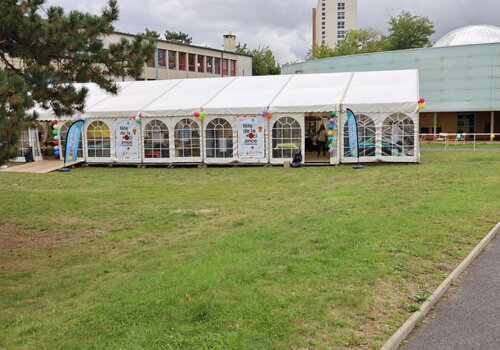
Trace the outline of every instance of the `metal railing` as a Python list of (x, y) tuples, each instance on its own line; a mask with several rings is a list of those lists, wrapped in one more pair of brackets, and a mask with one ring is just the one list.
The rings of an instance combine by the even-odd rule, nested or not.
[(475, 151), (478, 144), (485, 145), (490, 144), (493, 146), (500, 144), (500, 133), (442, 133), (444, 132), (436, 134), (419, 134), (419, 140), (421, 144), (429, 144), (444, 145), (444, 150), (447, 150), (449, 146), (460, 145), (470, 145)]

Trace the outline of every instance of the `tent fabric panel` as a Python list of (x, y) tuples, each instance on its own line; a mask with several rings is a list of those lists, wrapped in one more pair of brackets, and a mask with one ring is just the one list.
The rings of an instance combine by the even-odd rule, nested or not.
[(277, 112), (289, 113), (296, 112), (302, 113), (309, 112), (325, 112), (338, 110), (339, 106), (351, 79), (353, 73), (339, 73), (335, 74), (319, 74), (295, 75), (272, 103), (269, 110), (274, 113)]
[(280, 75), (278, 76), (262, 76), (238, 77), (227, 87), (220, 92), (214, 99), (204, 106), (204, 112), (207, 114), (213, 114), (217, 115), (224, 114), (231, 114), (235, 115), (246, 114), (260, 114), (273, 100), (290, 78), (290, 75)]
[(177, 78), (176, 80), (135, 81), (121, 91), (118, 95), (112, 96), (86, 110), (86, 115), (94, 117), (125, 117), (130, 116), (140, 111), (149, 104), (180, 82)]
[(143, 108), (143, 116), (183, 116), (192, 115), (194, 112), (202, 110), (200, 109), (211, 100), (222, 90), (236, 78), (233, 77), (224, 78), (202, 79), (186, 79), (181, 82), (173, 89)]

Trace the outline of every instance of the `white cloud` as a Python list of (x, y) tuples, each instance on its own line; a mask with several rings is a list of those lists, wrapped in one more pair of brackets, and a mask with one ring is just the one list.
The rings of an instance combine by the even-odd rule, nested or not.
[[(118, 31), (133, 33), (142, 32), (146, 28), (153, 29), (162, 34), (167, 30), (185, 32), (192, 36), (194, 44), (202, 46), (206, 45), (215, 48), (222, 48), (222, 35), (232, 31), (237, 37), (237, 41), (248, 44), (250, 48), (264, 47), (269, 46), (280, 63), (303, 59), (311, 45), (311, 10), (317, 4), (317, 0), (135, 0), (119, 0), (120, 20), (115, 24)], [(404, 9), (416, 15), (428, 16), (436, 25), (436, 34), (431, 38), (436, 40), (451, 30), (461, 26), (472, 24), (490, 24), (500, 26), (497, 0), (418, 0), (358, 0), (358, 23), (361, 28), (372, 28), (385, 32), (389, 18), (397, 15)], [(76, 9), (87, 12), (98, 13), (106, 4), (107, 0), (48, 0), (47, 4), (61, 6), (67, 9)]]

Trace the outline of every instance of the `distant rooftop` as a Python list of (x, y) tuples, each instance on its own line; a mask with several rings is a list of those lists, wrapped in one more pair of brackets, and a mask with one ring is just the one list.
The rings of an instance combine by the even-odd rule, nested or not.
[(496, 43), (500, 43), (500, 28), (492, 25), (471, 25), (467, 26), (461, 27), (452, 31), (445, 35), (434, 44), (433, 47), (442, 47), (466, 45), (477, 44)]

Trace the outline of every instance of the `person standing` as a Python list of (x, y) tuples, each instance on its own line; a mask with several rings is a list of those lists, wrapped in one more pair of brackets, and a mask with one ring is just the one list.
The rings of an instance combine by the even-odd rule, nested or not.
[(324, 125), (322, 124), (319, 129), (317, 133), (317, 142), (318, 146), (317, 151), (317, 156), (321, 156), (320, 155), (321, 150), (323, 152), (323, 156), (325, 156), (326, 152), (326, 148), (327, 132)]

